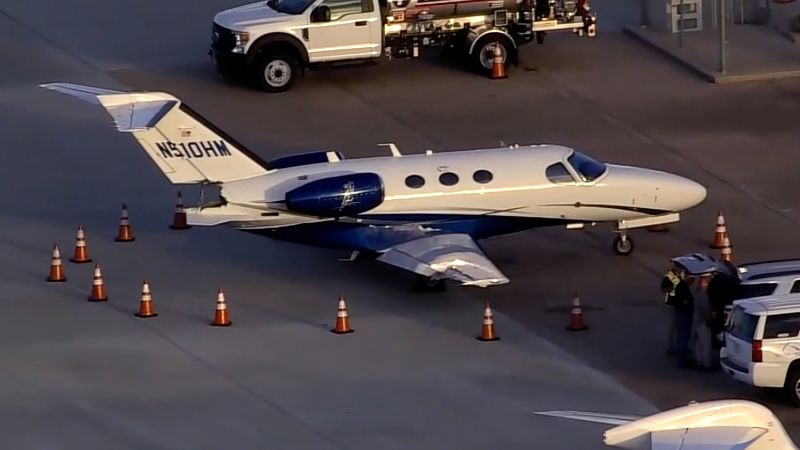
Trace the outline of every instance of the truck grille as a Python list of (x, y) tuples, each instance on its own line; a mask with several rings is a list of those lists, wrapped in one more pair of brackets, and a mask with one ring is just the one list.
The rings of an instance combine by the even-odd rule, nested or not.
[(233, 49), (235, 45), (235, 40), (232, 31), (215, 23), (213, 24), (211, 45), (217, 52), (227, 52)]

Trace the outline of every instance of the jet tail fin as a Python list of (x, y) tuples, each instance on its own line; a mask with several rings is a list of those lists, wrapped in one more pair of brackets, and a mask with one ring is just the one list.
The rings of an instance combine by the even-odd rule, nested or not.
[(206, 182), (224, 182), (253, 177), (267, 173), (266, 163), (239, 143), (195, 112), (179, 99), (165, 92), (124, 92), (66, 83), (41, 84), (41, 87), (72, 96), (104, 107), (114, 121), (117, 131), (131, 133), (158, 167), (173, 184), (188, 184)]

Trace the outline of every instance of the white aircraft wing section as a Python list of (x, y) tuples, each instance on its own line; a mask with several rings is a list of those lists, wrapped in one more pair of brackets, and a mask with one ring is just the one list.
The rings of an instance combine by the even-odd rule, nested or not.
[(510, 282), (484, 254), (472, 238), (465, 234), (442, 234), (424, 237), (397, 245), (388, 249), (377, 259), (383, 262), (426, 276), (452, 279), (460, 282), (464, 285), (472, 285), (482, 287)]
[(66, 83), (49, 83), (40, 85), (41, 87), (65, 94), (70, 95), (93, 104), (101, 104), (96, 96), (103, 95), (121, 94), (125, 92), (102, 88)]
[(765, 428), (751, 427), (707, 427), (703, 428), (695, 428), (657, 431), (651, 432), (651, 450), (747, 450), (754, 441), (767, 432)]
[(580, 411), (565, 411), (560, 410), (556, 411), (551, 411), (533, 412), (533, 414), (554, 417), (598, 423), (616, 425), (626, 424), (641, 418), (640, 416), (601, 413), (597, 413)]

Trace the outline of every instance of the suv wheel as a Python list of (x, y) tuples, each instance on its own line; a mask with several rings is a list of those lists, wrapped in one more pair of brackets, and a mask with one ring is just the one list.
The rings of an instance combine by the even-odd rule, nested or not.
[(275, 93), (287, 91), (294, 83), (299, 72), (299, 64), (294, 56), (286, 53), (270, 53), (261, 58), (255, 66), (253, 73), (253, 77), (259, 88), (267, 92)]
[(800, 407), (800, 366), (796, 366), (791, 369), (787, 376), (784, 387), (785, 393), (791, 403), (796, 407)]

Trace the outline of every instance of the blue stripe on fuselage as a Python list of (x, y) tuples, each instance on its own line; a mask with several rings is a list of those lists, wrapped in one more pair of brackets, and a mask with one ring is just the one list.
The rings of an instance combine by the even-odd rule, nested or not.
[(366, 251), (380, 251), (392, 246), (431, 234), (454, 233), (469, 234), (474, 240), (517, 232), (532, 228), (564, 224), (566, 221), (555, 219), (497, 216), (482, 216), (434, 214), (384, 214), (382, 215), (364, 215), (357, 217), (364, 220), (359, 224), (351, 221), (329, 221), (294, 225), (268, 229), (247, 229), (247, 231), (286, 241), (326, 248)]

